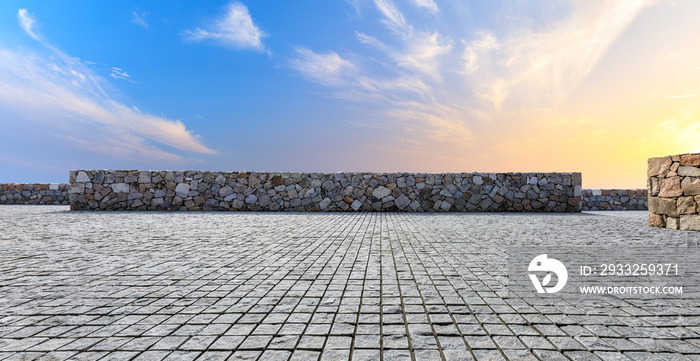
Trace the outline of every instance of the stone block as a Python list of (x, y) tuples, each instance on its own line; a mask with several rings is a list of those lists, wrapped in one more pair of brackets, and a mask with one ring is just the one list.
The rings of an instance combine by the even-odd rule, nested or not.
[(87, 173), (83, 171), (79, 171), (75, 179), (75, 182), (81, 183), (85, 183), (90, 182), (90, 178), (87, 174)]
[(693, 166), (695, 167), (700, 166), (700, 154), (682, 154), (684, 155), (680, 155), (680, 165), (683, 166)]
[(691, 196), (700, 195), (700, 183), (695, 183), (697, 184), (692, 184), (688, 185), (682, 189), (683, 195), (687, 196)]
[(678, 198), (677, 203), (677, 212), (680, 214), (692, 214), (696, 213), (696, 203), (693, 197), (688, 196), (686, 197), (682, 197)]
[(691, 215), (681, 215), (680, 220), (680, 225), (679, 230), (695, 231), (700, 231), (700, 215), (696, 214)]
[(679, 228), (679, 218), (667, 217), (666, 220), (666, 226), (665, 228), (669, 229), (678, 230)]
[(649, 197), (648, 201), (649, 211), (656, 214), (663, 214), (677, 217), (678, 215), (676, 201), (675, 199), (669, 198)]
[(665, 228), (665, 223), (664, 218), (662, 215), (650, 212), (649, 213), (649, 226), (651, 226), (661, 228)]
[(112, 189), (115, 193), (129, 193), (130, 188), (128, 184), (124, 183), (114, 183), (110, 185)]
[(652, 177), (648, 179), (648, 186), (650, 195), (654, 196), (658, 196), (660, 188), (660, 184), (659, 179), (655, 177)]
[(391, 194), (391, 190), (383, 186), (379, 186), (372, 192), (372, 196), (377, 197), (375, 198), (381, 199)]
[(190, 189), (190, 185), (185, 183), (179, 183), (175, 188), (175, 192), (181, 195), (187, 195)]
[(140, 184), (147, 184), (151, 183), (151, 172), (149, 171), (141, 171), (140, 173), (139, 171), (138, 182)]
[(578, 172), (575, 172), (571, 174), (571, 180), (572, 186), (581, 185), (582, 185), (582, 173)]
[(677, 197), (682, 196), (683, 192), (680, 185), (680, 177), (676, 177), (666, 178), (661, 179), (660, 184), (660, 188), (659, 192), (658, 197)]
[(656, 158), (648, 158), (648, 169), (647, 176), (650, 177), (655, 176), (659, 176), (664, 177), (670, 170), (671, 165), (672, 161), (670, 157), (660, 157)]
[(680, 166), (677, 171), (677, 175), (684, 177), (700, 177), (700, 168), (689, 166)]
[(411, 202), (409, 198), (404, 194), (400, 194), (396, 199), (395, 202), (396, 206), (400, 209), (403, 209), (407, 207)]

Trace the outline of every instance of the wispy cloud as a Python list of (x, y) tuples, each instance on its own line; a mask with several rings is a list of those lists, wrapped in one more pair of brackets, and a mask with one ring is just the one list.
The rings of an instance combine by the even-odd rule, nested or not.
[(35, 21), (28, 13), (27, 9), (20, 9), (18, 12), (18, 18), (20, 25), (24, 31), (36, 40), (40, 40), (37, 34), (32, 30)]
[(330, 86), (342, 86), (347, 85), (349, 79), (356, 75), (357, 67), (351, 61), (341, 58), (336, 52), (318, 53), (306, 48), (296, 48), (297, 57), (292, 61), (291, 66), (308, 79), (320, 84)]
[(125, 80), (132, 83), (134, 82), (126, 71), (124, 71), (120, 68), (116, 67), (112, 67), (111, 69), (110, 76), (115, 79), (118, 79)]
[(379, 11), (384, 15), (384, 19), (380, 20), (389, 28), (394, 31), (398, 33), (406, 32), (410, 32), (411, 30), (410, 26), (407, 24), (405, 19), (403, 15), (391, 0), (374, 0), (374, 2)]
[[(114, 157), (136, 152), (141, 159), (153, 158), (160, 159), (181, 159), (179, 155), (160, 149), (153, 141), (183, 151), (207, 154), (217, 154), (214, 150), (207, 147), (179, 121), (146, 113), (111, 99), (99, 84), (102, 80), (84, 63), (77, 59), (66, 55), (47, 45), (50, 51), (48, 55), (44, 55), (0, 48), (0, 119), (5, 123), (31, 132), (40, 129), (58, 139), (80, 139), (80, 142), (70, 142), (69, 146), (84, 146)], [(29, 32), (33, 29), (25, 11), (19, 10), (20, 25)], [(119, 68), (112, 68), (114, 77), (122, 77), (128, 80), (128, 75)]]
[(182, 34), (186, 40), (198, 42), (208, 40), (212, 40), (218, 42), (223, 45), (239, 49), (251, 49), (261, 51), (265, 51), (265, 47), (262, 43), (262, 39), (265, 35), (259, 27), (254, 22), (246, 6), (239, 2), (235, 1), (226, 6), (225, 14), (215, 21), (209, 26), (204, 28), (198, 27), (192, 30), (185, 30)]
[[(331, 95), (361, 101), (382, 100), (377, 121), (394, 126), (401, 139), (420, 139), (429, 148), (433, 145), (473, 148), (485, 141), (475, 136), (475, 129), (484, 129), (484, 124), (525, 112), (550, 109), (558, 104), (584, 80), (612, 44), (642, 9), (655, 1), (590, 2), (581, 0), (575, 1), (571, 12), (563, 13), (545, 26), (534, 26), (531, 21), (524, 21), (515, 28), (498, 27), (464, 31), (457, 27), (447, 32), (441, 24), (445, 15), (437, 11), (437, 3), (429, 0), (413, 0), (411, 5), (436, 10), (433, 28), (423, 23), (418, 27), (401, 10), (400, 3), (389, 0), (372, 0), (388, 32), (355, 31), (357, 40), (371, 51), (366, 54), (352, 52), (352, 67), (343, 68), (348, 72), (337, 71), (343, 67), (329, 65), (325, 68), (317, 64), (343, 64), (344, 59), (338, 57), (337, 48), (322, 56), (309, 48), (303, 53), (297, 52), (293, 67), (308, 80), (334, 88)], [(461, 14), (448, 14), (451, 20)], [(317, 69), (332, 69), (336, 71), (321, 71)]]
[(343, 0), (352, 7), (355, 12), (355, 15), (359, 16), (360, 14), (361, 16), (360, 6), (358, 2), (360, 1), (358, 0)]
[(558, 21), (543, 30), (524, 28), (506, 35), (499, 39), (488, 33), (479, 33), (477, 39), (465, 47), (465, 69), (479, 69), (468, 77), (476, 85), (475, 94), (490, 101), (497, 109), (513, 111), (525, 107), (549, 107), (559, 102), (580, 84), (614, 41), (645, 6), (654, 1), (633, 1), (603, 2), (575, 1), (573, 12), (566, 18)]
[(420, 8), (424, 8), (429, 10), (435, 12), (439, 10), (437, 4), (432, 0), (411, 0), (414, 5)]
[(133, 18), (132, 21), (133, 23), (141, 26), (147, 29), (149, 28), (149, 24), (146, 21), (146, 16), (150, 13), (146, 12), (141, 12), (134, 10), (136, 11), (132, 11)]

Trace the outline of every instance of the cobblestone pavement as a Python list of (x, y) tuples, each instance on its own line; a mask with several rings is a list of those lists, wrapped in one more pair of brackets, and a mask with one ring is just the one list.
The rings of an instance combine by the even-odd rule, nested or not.
[(572, 300), (549, 303), (537, 297), (522, 297), (507, 291), (506, 250), (511, 245), (550, 244), (698, 246), (700, 234), (647, 227), (647, 211), (597, 212), (574, 214), (462, 214), (350, 213), (346, 214), (69, 212), (66, 206), (0, 206), (0, 360), (472, 360), (700, 360), (700, 302), (696, 299), (658, 300), (629, 300), (604, 295), (592, 302)]

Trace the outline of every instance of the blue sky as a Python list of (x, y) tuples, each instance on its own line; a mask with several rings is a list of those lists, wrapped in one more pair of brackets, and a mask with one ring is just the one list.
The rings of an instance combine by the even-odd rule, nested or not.
[(646, 157), (700, 151), (699, 117), (700, 51), (698, 47), (700, 1), (549, 1), (545, 2), (421, 0), (257, 1), (62, 1), (4, 1), (0, 3), (0, 125), (3, 137), (0, 147), (0, 182), (66, 182), (69, 169), (183, 169), (277, 171), (404, 171), (427, 172), (499, 171), (583, 171), (586, 187), (645, 187)]

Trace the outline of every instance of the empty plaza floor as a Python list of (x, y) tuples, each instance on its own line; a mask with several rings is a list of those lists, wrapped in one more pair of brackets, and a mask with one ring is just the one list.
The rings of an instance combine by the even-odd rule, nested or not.
[(645, 299), (606, 295), (583, 299), (546, 299), (509, 280), (509, 251), (518, 246), (591, 247), (624, 251), (628, 246), (698, 248), (700, 232), (674, 231), (647, 227), (647, 211), (591, 212), (572, 214), (479, 213), (447, 214), (383, 213), (70, 212), (66, 206), (0, 206), (0, 360), (573, 360), (700, 360), (700, 299), (691, 295)]

